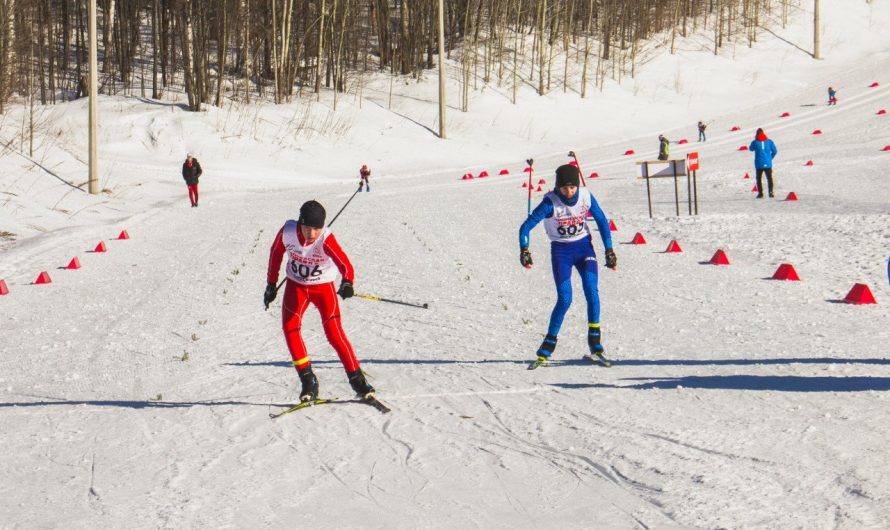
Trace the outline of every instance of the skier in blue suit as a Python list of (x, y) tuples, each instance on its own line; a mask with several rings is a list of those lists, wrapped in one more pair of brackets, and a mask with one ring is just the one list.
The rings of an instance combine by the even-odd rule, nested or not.
[(774, 198), (772, 166), (773, 159), (778, 153), (775, 143), (767, 137), (762, 128), (758, 128), (756, 133), (755, 140), (750, 143), (749, 150), (755, 154), (754, 162), (756, 171), (756, 181), (758, 193), (756, 198), (763, 198), (762, 175), (766, 173), (767, 179), (769, 197)]
[(600, 303), (597, 286), (598, 278), (597, 261), (593, 246), (591, 233), (586, 220), (589, 211), (595, 221), (605, 248), (606, 267), (614, 270), (617, 265), (617, 258), (613, 250), (608, 220), (591, 193), (586, 188), (580, 189), (580, 174), (577, 167), (567, 164), (556, 169), (556, 185), (553, 191), (548, 192), (522, 225), (519, 232), (520, 262), (525, 268), (531, 268), (533, 263), (529, 247), (530, 231), (543, 220), (546, 232), (551, 241), (551, 265), (557, 293), (557, 300), (552, 312), (546, 337), (537, 352), (537, 358), (528, 368), (533, 369), (545, 363), (555, 350), (558, 335), (566, 313), (572, 301), (571, 273), (573, 267), (579, 271), (587, 304), (588, 330), (588, 343), (591, 353), (590, 358), (608, 366), (601, 343), (600, 314)]

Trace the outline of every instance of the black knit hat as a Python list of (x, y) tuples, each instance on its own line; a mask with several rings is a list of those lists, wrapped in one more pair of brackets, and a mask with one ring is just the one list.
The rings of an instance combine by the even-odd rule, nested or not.
[(557, 168), (556, 173), (556, 188), (560, 188), (564, 186), (571, 186), (580, 187), (580, 174), (578, 168), (575, 166), (568, 163)]
[(299, 223), (304, 226), (316, 228), (323, 228), (325, 223), (326, 213), (324, 207), (318, 202), (314, 200), (311, 200), (304, 203), (300, 208)]

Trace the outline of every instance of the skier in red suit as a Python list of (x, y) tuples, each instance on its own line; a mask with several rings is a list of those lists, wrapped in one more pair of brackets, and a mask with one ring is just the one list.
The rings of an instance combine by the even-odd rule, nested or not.
[[(287, 278), (282, 305), (282, 323), (285, 339), (302, 384), (301, 401), (318, 399), (318, 381), (312, 370), (310, 361), (301, 333), (303, 316), (310, 302), (318, 309), (327, 339), (339, 356), (353, 390), (364, 399), (374, 394), (374, 388), (367, 383), (341, 324), (338, 294), (345, 299), (353, 296), (354, 269), (335, 237), (324, 225), (326, 214), (324, 206), (312, 199), (301, 206), (299, 220), (288, 220), (276, 236), (270, 251), (264, 300), (267, 309), (277, 294), (277, 283), (282, 260), (287, 254), (286, 274)], [(339, 289), (335, 291), (334, 284), (338, 271), (342, 278)]]

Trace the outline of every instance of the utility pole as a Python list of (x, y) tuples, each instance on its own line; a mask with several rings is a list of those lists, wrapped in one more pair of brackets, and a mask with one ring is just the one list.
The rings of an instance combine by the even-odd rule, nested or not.
[(444, 13), (443, 0), (438, 0), (438, 44), (439, 66), (439, 135), (441, 139), (447, 138), (446, 131), (446, 111), (445, 74), (444, 29)]
[(814, 59), (821, 59), (820, 46), (820, 0), (814, 0), (814, 53), (813, 55)]
[(97, 69), (97, 40), (96, 21), (97, 15), (96, 0), (90, 0), (89, 5), (89, 123), (89, 194), (99, 194), (98, 183), (97, 138), (97, 100), (98, 94)]

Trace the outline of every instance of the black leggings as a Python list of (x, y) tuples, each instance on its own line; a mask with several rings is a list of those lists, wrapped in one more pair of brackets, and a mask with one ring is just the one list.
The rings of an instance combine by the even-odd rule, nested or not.
[(768, 191), (771, 195), (773, 192), (773, 185), (772, 168), (756, 168), (756, 182), (757, 186), (758, 194), (763, 195), (762, 177), (765, 172), (767, 179)]

